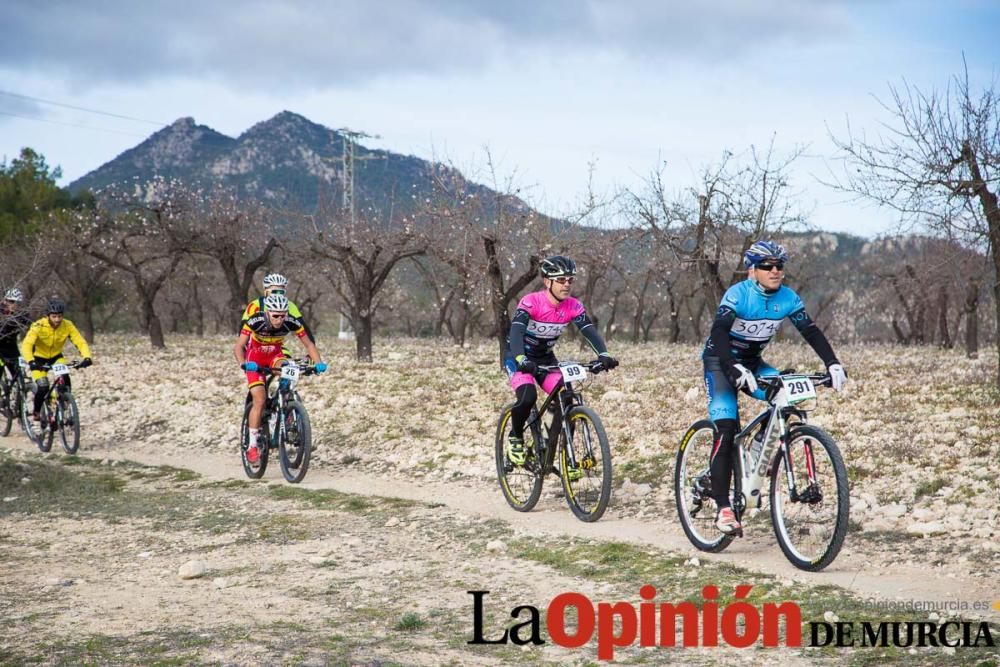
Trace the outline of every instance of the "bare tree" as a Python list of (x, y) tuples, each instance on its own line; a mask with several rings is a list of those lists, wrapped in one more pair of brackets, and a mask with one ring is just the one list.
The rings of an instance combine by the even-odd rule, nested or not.
[(315, 238), (309, 243), (315, 256), (332, 261), (331, 266), (325, 272), (336, 292), (346, 306), (355, 332), (357, 360), (365, 362), (372, 362), (372, 325), (380, 291), (393, 268), (404, 259), (424, 254), (426, 250), (426, 243), (415, 231), (411, 220), (405, 217), (398, 223), (393, 220), (391, 209), (384, 217), (372, 208), (360, 210), (352, 218), (348, 211), (322, 205), (317, 213), (306, 217)]
[[(899, 213), (901, 228), (923, 228), (935, 234), (986, 249), (991, 259), (996, 330), (1000, 331), (1000, 211), (997, 204), (1000, 185), (1000, 109), (995, 78), (980, 91), (974, 90), (969, 80), (968, 66), (964, 62), (963, 72), (950, 80), (943, 91), (933, 89), (927, 92), (905, 82), (900, 86), (889, 86), (891, 100), (882, 104), (891, 119), (884, 125), (885, 133), (870, 140), (864, 133), (856, 135), (848, 124), (845, 138), (831, 137), (841, 153), (845, 168), (840, 176), (835, 174), (828, 184), (840, 190), (894, 209)], [(1000, 367), (998, 363), (997, 385), (1000, 386)]]
[(491, 154), (486, 150), (487, 175), (492, 191), (471, 183), (454, 168), (441, 166), (434, 173), (435, 198), (426, 214), (437, 223), (438, 229), (446, 229), (446, 237), (466, 240), (458, 247), (458, 253), (441, 253), (458, 272), (460, 282), (470, 280), (473, 276), (485, 274), (488, 287), (488, 301), (493, 323), (493, 336), (498, 340), (499, 356), (503, 356), (511, 321), (510, 306), (522, 291), (536, 279), (541, 252), (547, 247), (553, 221), (538, 213), (519, 197), (520, 191), (514, 186), (515, 176), (509, 177), (502, 183)]
[(183, 196), (178, 201), (171, 198), (178, 184), (156, 179), (149, 184), (144, 193), (138, 197), (113, 190), (107, 193), (89, 229), (84, 231), (80, 239), (81, 247), (103, 263), (126, 274), (132, 282), (139, 300), (141, 325), (147, 330), (152, 346), (159, 348), (165, 347), (162, 323), (155, 308), (156, 298), (185, 255), (190, 242), (188, 210), (183, 208)]
[(275, 212), (250, 199), (241, 200), (233, 193), (217, 189), (206, 192), (190, 192), (192, 213), (197, 219), (197, 224), (192, 226), (190, 252), (214, 259), (218, 264), (229, 292), (227, 308), (235, 324), (249, 299), (250, 289), (255, 273), (270, 261), (279, 244), (272, 231)]
[(717, 304), (727, 287), (745, 276), (739, 261), (742, 254), (757, 238), (776, 235), (803, 222), (803, 215), (793, 206), (789, 173), (793, 163), (804, 151), (797, 147), (786, 157), (777, 155), (773, 138), (763, 153), (752, 145), (748, 152), (748, 160), (742, 161), (727, 150), (719, 164), (703, 170), (700, 184), (683, 195), (670, 196), (664, 181), (664, 165), (653, 172), (646, 182), (642, 191), (624, 190), (621, 199), (625, 217), (641, 228), (647, 229), (682, 262), (695, 270), (709, 299)]

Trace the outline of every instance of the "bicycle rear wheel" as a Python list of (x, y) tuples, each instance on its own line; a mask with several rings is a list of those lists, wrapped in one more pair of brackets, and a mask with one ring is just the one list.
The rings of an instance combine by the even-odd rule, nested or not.
[(720, 552), (730, 545), (735, 536), (722, 533), (715, 527), (715, 504), (712, 498), (712, 481), (710, 475), (710, 459), (717, 435), (713, 421), (701, 419), (690, 427), (681, 441), (676, 458), (674, 476), (675, 498), (680, 523), (687, 537), (697, 549), (708, 552)]
[(77, 404), (71, 392), (67, 390), (60, 394), (56, 416), (56, 423), (54, 427), (58, 429), (63, 448), (69, 454), (74, 454), (78, 451), (80, 438), (80, 425)]
[(296, 401), (291, 401), (286, 404), (279, 429), (278, 442), (279, 461), (283, 475), (289, 483), (298, 483), (303, 479), (308, 469), (311, 452), (311, 428), (308, 415), (303, 405)]
[(506, 448), (510, 432), (511, 406), (507, 406), (501, 414), (497, 427), (495, 438), (495, 458), (499, 484), (505, 499), (512, 508), (521, 512), (527, 512), (534, 508), (542, 494), (544, 461), (540, 461), (536, 453), (540, 451), (541, 437), (537, 420), (531, 427), (532, 442), (526, 442), (526, 459), (524, 465), (518, 467), (507, 458)]
[(267, 466), (269, 448), (265, 437), (262, 434), (258, 443), (258, 449), (259, 457), (257, 463), (251, 463), (247, 457), (247, 451), (250, 441), (249, 414), (252, 404), (248, 395), (241, 426), (241, 437), (240, 444), (241, 458), (244, 470), (247, 476), (252, 479), (260, 479), (263, 475)]
[[(789, 465), (783, 450), (779, 450), (771, 470), (770, 505), (775, 535), (784, 554), (793, 565), (806, 571), (819, 571), (831, 563), (839, 553), (847, 533), (849, 514), (849, 494), (846, 468), (841, 453), (831, 436), (818, 427), (807, 425), (794, 426), (789, 434), (787, 445)], [(795, 483), (789, 489), (789, 480)]]
[(14, 391), (3, 367), (0, 365), (0, 437), (5, 437), (10, 433), (15, 416), (15, 403), (13, 397)]
[[(609, 504), (612, 488), (612, 470), (610, 446), (602, 422), (594, 410), (584, 406), (576, 406), (567, 413), (569, 432), (561, 435), (563, 446), (560, 451), (560, 473), (567, 503), (575, 516), (584, 522), (594, 522), (600, 519)], [(575, 466), (571, 463), (570, 452), (575, 460)]]

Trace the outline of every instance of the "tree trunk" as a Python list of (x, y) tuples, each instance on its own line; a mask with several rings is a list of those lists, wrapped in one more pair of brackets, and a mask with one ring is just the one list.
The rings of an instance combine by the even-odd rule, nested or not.
[(978, 311), (979, 289), (978, 281), (974, 278), (970, 278), (969, 280), (964, 308), (965, 320), (966, 320), (965, 339), (966, 354), (968, 358), (973, 359), (978, 358)]
[(947, 290), (944, 284), (939, 285), (938, 302), (938, 318), (940, 338), (940, 346), (945, 349), (952, 349), (953, 343), (948, 326), (948, 307)]
[[(987, 182), (983, 179), (979, 165), (970, 143), (966, 140), (963, 146), (963, 156), (967, 162), (974, 186), (987, 221), (992, 263), (994, 274), (993, 287), (997, 342), (996, 348), (999, 362), (1000, 362), (1000, 208), (997, 195), (989, 190)], [(1000, 364), (998, 362), (996, 384), (1000, 389)]]

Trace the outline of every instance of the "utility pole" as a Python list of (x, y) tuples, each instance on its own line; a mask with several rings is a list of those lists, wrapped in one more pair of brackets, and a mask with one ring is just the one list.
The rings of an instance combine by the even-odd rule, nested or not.
[(344, 147), (342, 153), (343, 194), (342, 199), (342, 209), (349, 212), (350, 220), (353, 226), (355, 219), (355, 200), (354, 196), (355, 160), (376, 159), (382, 157), (372, 155), (361, 157), (356, 157), (355, 148), (357, 140), (361, 138), (368, 138), (381, 139), (380, 135), (374, 135), (344, 127), (335, 130), (343, 136)]

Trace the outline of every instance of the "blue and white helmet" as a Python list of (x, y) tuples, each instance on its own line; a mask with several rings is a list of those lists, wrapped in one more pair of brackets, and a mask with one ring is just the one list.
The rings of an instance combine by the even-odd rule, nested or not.
[(760, 240), (752, 244), (745, 252), (743, 257), (743, 261), (746, 268), (754, 267), (767, 260), (784, 263), (788, 261), (788, 256), (787, 252), (783, 246), (772, 241), (766, 240)]
[(4, 299), (15, 303), (19, 303), (24, 300), (24, 296), (21, 290), (17, 288), (12, 288), (7, 290), (4, 296)]

